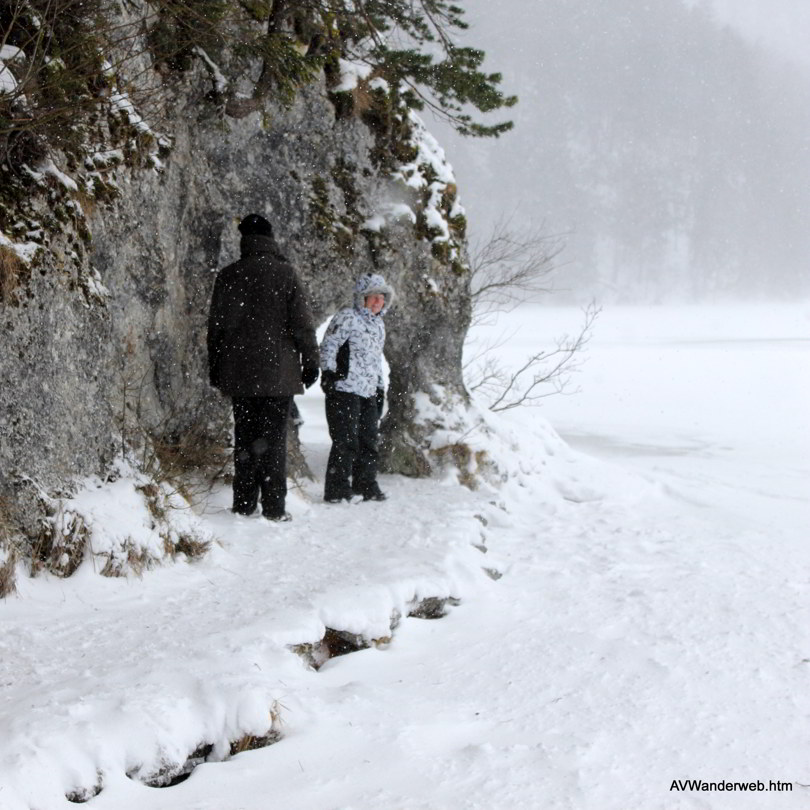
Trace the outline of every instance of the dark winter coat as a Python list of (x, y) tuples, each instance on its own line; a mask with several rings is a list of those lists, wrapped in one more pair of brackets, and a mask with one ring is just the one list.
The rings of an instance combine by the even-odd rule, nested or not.
[(313, 324), (301, 285), (293, 269), (281, 254), (272, 236), (249, 234), (241, 238), (241, 259), (219, 271), (215, 282), (209, 317), (207, 342), (210, 379), (212, 385), (230, 397), (269, 396), (291, 396), (303, 393), (302, 368), (318, 368), (319, 356)]

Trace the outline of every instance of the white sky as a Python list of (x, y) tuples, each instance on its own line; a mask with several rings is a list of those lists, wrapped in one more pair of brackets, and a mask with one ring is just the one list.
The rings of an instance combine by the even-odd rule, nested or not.
[(810, 50), (807, 45), (810, 40), (810, 2), (806, 0), (711, 0), (720, 18), (728, 22), (749, 38), (771, 48), (777, 49), (792, 59), (801, 61), (810, 66)]

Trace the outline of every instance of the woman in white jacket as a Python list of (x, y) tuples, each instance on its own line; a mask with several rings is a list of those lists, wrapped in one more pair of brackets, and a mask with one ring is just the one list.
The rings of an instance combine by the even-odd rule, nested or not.
[(383, 317), (390, 307), (393, 299), (393, 291), (380, 274), (365, 274), (358, 279), (354, 292), (354, 306), (339, 310), (330, 322), (320, 348), (322, 376), (321, 384), (326, 396), (326, 415), (332, 444), (325, 477), (324, 500), (329, 503), (339, 503), (359, 496), (366, 500), (386, 500), (377, 482), (378, 426), (384, 403), (384, 386), (382, 372), (382, 361), (385, 332)]

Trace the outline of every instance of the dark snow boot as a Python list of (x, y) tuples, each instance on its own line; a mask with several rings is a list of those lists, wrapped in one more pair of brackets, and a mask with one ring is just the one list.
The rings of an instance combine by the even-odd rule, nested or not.
[(345, 495), (336, 497), (324, 497), (324, 501), (329, 504), (352, 503), (358, 503), (361, 499), (359, 496), (353, 493), (349, 493)]
[(361, 496), (364, 501), (383, 501), (387, 500), (387, 496), (380, 488), (378, 484), (375, 481), (374, 483), (365, 487), (354, 490), (355, 494)]
[(288, 513), (283, 511), (280, 513), (263, 513), (263, 517), (267, 520), (274, 522), (288, 522), (292, 520), (292, 516)]

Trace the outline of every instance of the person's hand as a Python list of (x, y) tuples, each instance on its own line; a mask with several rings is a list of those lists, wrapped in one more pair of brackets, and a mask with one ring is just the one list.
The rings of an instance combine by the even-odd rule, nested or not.
[(335, 389), (335, 383), (337, 379), (336, 373), (328, 370), (324, 370), (321, 375), (321, 387), (325, 394), (329, 394), (333, 393)]
[(316, 367), (305, 367), (302, 372), (302, 381), (305, 388), (309, 388), (317, 381), (319, 374), (319, 369)]
[(376, 391), (376, 403), (378, 414), (378, 418), (381, 418), (383, 412), (385, 400), (385, 392), (384, 388), (380, 387)]

